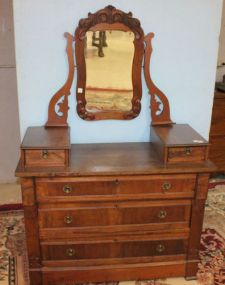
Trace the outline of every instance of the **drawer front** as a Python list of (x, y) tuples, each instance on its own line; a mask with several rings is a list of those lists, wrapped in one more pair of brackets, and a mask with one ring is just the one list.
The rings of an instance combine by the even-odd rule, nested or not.
[(152, 195), (154, 198), (157, 194), (161, 199), (165, 196), (173, 194), (178, 197), (180, 192), (184, 196), (186, 192), (189, 196), (194, 191), (195, 187), (196, 175), (192, 174), (188, 174), (184, 175), (167, 175), (161, 176), (157, 175), (147, 176), (136, 176), (112, 177), (86, 178), (88, 179), (80, 178), (36, 178), (36, 184), (37, 198), (39, 201), (43, 199), (49, 199), (59, 197), (64, 198), (69, 200), (72, 197), (76, 197), (80, 199), (97, 198), (97, 199), (102, 198), (99, 196), (105, 196), (105, 197), (114, 195), (123, 196), (135, 195), (136, 199), (140, 195)]
[(28, 167), (36, 167), (55, 166), (66, 166), (67, 162), (67, 150), (41, 150), (43, 149), (37, 150), (25, 150), (25, 166)]
[(206, 160), (207, 156), (207, 147), (205, 146), (203, 147), (172, 147), (168, 148), (168, 163), (187, 162), (200, 162)]
[(115, 258), (137, 257), (150, 256), (171, 255), (178, 254), (185, 254), (187, 247), (187, 240), (156, 240), (152, 241), (134, 241), (112, 242), (105, 242), (77, 244), (55, 244), (53, 245), (44, 243), (41, 247), (43, 260), (72, 260), (91, 259), (108, 258), (106, 259)]
[(121, 204), (119, 203), (115, 205), (104, 207), (104, 206), (85, 208), (69, 209), (39, 209), (39, 224), (40, 228), (79, 227), (88, 227), (103, 226), (122, 225), (147, 224), (160, 223), (189, 222), (191, 205), (191, 201), (176, 202), (178, 201), (171, 201), (158, 204), (160, 203), (141, 203), (135, 202), (135, 206), (128, 203)]

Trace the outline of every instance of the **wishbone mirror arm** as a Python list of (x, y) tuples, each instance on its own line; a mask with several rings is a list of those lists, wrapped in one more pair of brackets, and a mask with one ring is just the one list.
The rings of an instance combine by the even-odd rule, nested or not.
[[(54, 95), (51, 99), (49, 104), (48, 113), (48, 120), (45, 125), (45, 127), (68, 127), (67, 119), (68, 115), (69, 106), (68, 105), (68, 96), (70, 95), (70, 91), (72, 84), (74, 76), (74, 72), (75, 66), (74, 67), (73, 45), (73, 41), (75, 41), (74, 37), (70, 34), (66, 32), (64, 35), (67, 40), (67, 45), (66, 50), (68, 61), (69, 66), (69, 70), (68, 77), (65, 83)], [(57, 114), (56, 110), (57, 104), (59, 109), (58, 112), (62, 114), (62, 115)], [(59, 100), (63, 100), (60, 103)]]
[[(152, 46), (151, 42), (153, 37), (154, 37), (154, 33), (148, 33), (144, 38), (145, 45), (144, 62), (144, 75), (145, 79), (151, 98), (150, 105), (152, 121), (151, 124), (154, 125), (164, 125), (173, 124), (173, 123), (170, 117), (170, 109), (169, 102), (167, 98), (163, 92), (154, 84), (151, 78), (150, 71), (150, 63), (152, 51)], [(160, 101), (156, 100), (159, 99)]]

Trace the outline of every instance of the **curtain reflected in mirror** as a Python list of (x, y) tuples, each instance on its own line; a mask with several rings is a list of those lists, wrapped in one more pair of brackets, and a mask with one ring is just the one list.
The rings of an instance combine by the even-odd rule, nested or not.
[(134, 53), (134, 34), (130, 31), (118, 31), (115, 30), (111, 31), (88, 31), (86, 34), (85, 55), (86, 67), (86, 79), (85, 98), (87, 102), (86, 108), (89, 112), (110, 111), (130, 111), (132, 108), (133, 89), (132, 78), (132, 69)]

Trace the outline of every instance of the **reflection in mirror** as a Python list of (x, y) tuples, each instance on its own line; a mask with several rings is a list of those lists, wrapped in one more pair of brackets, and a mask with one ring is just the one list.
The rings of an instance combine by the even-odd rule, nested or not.
[(130, 31), (122, 31), (115, 30), (111, 31), (88, 31), (86, 34), (85, 59), (86, 63), (86, 79), (85, 98), (87, 102), (86, 108), (89, 112), (110, 111), (129, 111), (132, 109), (132, 105), (131, 101), (133, 97), (132, 73), (132, 69), (134, 53), (134, 34)]

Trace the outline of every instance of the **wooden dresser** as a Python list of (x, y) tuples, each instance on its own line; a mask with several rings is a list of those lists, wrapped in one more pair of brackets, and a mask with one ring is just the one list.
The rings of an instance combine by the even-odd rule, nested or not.
[[(43, 127), (29, 128), (21, 146), (22, 154), (16, 173), (21, 179), (29, 261), (30, 285), (72, 285), (76, 283), (122, 280), (135, 280), (176, 276), (184, 276), (188, 279), (195, 278), (199, 260), (198, 253), (204, 210), (204, 205), (207, 194), (209, 174), (215, 169), (207, 159), (207, 143), (187, 125), (174, 125), (169, 127), (152, 127), (152, 143), (80, 144), (70, 146), (69, 137), (69, 129), (57, 128), (46, 129)], [(161, 147), (167, 149), (164, 153), (167, 159), (158, 154)]]
[[(32, 127), (28, 129), (21, 145), (21, 158), (15, 174), (21, 178), (22, 193), (24, 209), (30, 280), (30, 285), (73, 285), (78, 283), (135, 280), (182, 276), (191, 279), (195, 278), (199, 260), (198, 252), (202, 227), (205, 200), (207, 196), (209, 175), (215, 170), (214, 166), (208, 159), (208, 143), (187, 124), (176, 124), (171, 120), (169, 101), (165, 94), (155, 85), (150, 76), (150, 62), (154, 33), (149, 33), (145, 36), (139, 20), (133, 17), (131, 12), (126, 13), (112, 6), (108, 6), (94, 13), (89, 13), (88, 17), (80, 20), (74, 34), (64, 33), (67, 40), (67, 52), (69, 71), (66, 83), (54, 94), (49, 103), (48, 119), (44, 127)], [(67, 122), (70, 90), (73, 81), (75, 68), (73, 43), (74, 43), (77, 69), (76, 108), (78, 116), (85, 121), (104, 120), (134, 120), (141, 112), (142, 83), (142, 64), (144, 63), (144, 76), (150, 95), (151, 134), (149, 143), (70, 144), (70, 130)], [(104, 53), (98, 54), (93, 40), (94, 33), (98, 33)], [(86, 90), (93, 89), (92, 100), (95, 104), (91, 108)], [(94, 73), (98, 73), (98, 83), (93, 80)], [(125, 89), (120, 79), (130, 87)], [(120, 66), (125, 66), (129, 69), (125, 71)], [(104, 39), (100, 37), (104, 31)], [(132, 60), (125, 61), (129, 56)]]
[(211, 126), (209, 140), (210, 145), (209, 152), (209, 158), (217, 165), (218, 169), (218, 171), (223, 172), (225, 172), (225, 93), (217, 91), (215, 91), (213, 107), (212, 114)]

